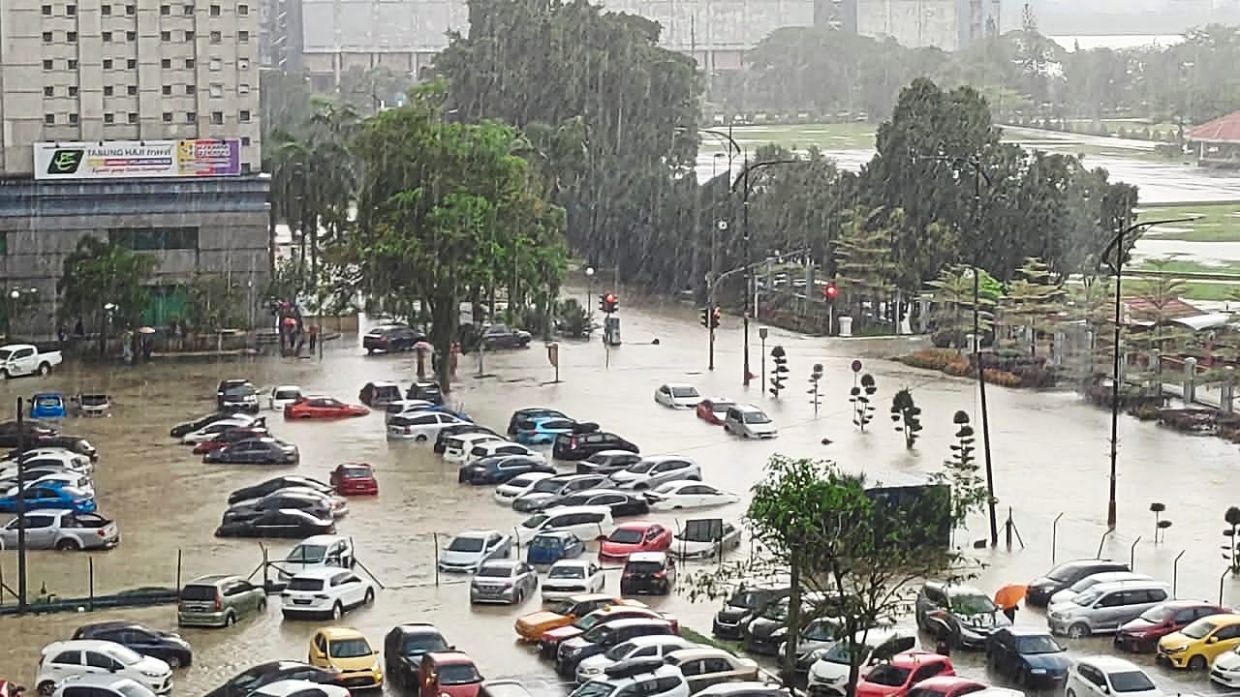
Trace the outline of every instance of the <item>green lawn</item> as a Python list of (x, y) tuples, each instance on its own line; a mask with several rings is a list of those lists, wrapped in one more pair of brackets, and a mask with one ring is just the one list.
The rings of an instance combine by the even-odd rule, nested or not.
[[(876, 128), (874, 124), (849, 122), (848, 123), (767, 125), (743, 126), (732, 127), (731, 135), (751, 151), (764, 144), (776, 144), (790, 149), (801, 150), (815, 146), (824, 150), (873, 150)], [(702, 136), (702, 148), (703, 152), (724, 151), (723, 140), (709, 136)], [(727, 127), (714, 127), (710, 129), (726, 133)]]
[(1185, 289), (1182, 297), (1186, 300), (1191, 301), (1195, 300), (1202, 301), (1220, 301), (1235, 300), (1237, 291), (1240, 291), (1240, 284), (1193, 282), (1185, 283)]
[(1240, 203), (1216, 203), (1214, 204), (1191, 204), (1140, 209), (1139, 220), (1173, 219), (1182, 217), (1203, 216), (1199, 219), (1191, 222), (1152, 227), (1145, 233), (1146, 237), (1152, 239), (1200, 242), (1229, 242), (1240, 241)]

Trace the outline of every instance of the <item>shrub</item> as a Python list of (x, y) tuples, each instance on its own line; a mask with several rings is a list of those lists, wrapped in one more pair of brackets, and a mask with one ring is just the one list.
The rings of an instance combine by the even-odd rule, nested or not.
[(1021, 378), (1014, 374), (1006, 371), (996, 369), (983, 369), (983, 378), (988, 382), (998, 385), (1008, 387), (1017, 387), (1021, 386)]
[(1147, 403), (1139, 403), (1127, 409), (1127, 412), (1142, 421), (1151, 421), (1159, 418), (1159, 408), (1153, 404)]
[(952, 361), (958, 359), (957, 352), (949, 350), (928, 350), (920, 350), (908, 355), (900, 357), (899, 361), (909, 366), (933, 370), (943, 370)]
[(963, 357), (954, 357), (942, 370), (947, 374), (958, 377), (968, 377), (974, 375), (975, 371), (972, 366), (969, 360)]

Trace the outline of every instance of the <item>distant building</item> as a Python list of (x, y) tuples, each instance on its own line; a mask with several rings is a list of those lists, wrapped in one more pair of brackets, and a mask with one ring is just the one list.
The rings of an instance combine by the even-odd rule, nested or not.
[(879, 38), (892, 38), (902, 45), (913, 48), (935, 47), (947, 51), (955, 51), (987, 36), (1002, 32), (1011, 22), (1003, 16), (1001, 0), (855, 0), (855, 25), (857, 34)]
[(1192, 150), (1196, 152), (1199, 165), (1226, 168), (1240, 168), (1240, 110), (1192, 128), (1185, 132), (1185, 138)]
[(65, 257), (84, 235), (110, 239), (154, 255), (159, 262), (152, 291), (158, 300), (151, 322), (165, 321), (185, 298), (180, 287), (197, 273), (228, 275), (255, 294), (262, 291), (268, 276), (268, 180), (260, 175), (259, 82), (258, 78), (259, 0), (0, 0), (0, 292), (33, 292), (39, 301), (30, 326), (17, 329), (44, 338), (55, 334), (56, 287)]

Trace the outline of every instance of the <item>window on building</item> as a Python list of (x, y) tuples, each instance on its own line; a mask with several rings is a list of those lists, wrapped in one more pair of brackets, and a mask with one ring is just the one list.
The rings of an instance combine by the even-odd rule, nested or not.
[(188, 58), (184, 60), (184, 65), (186, 69), (194, 69), (196, 65), (196, 60), (193, 58)]
[(195, 32), (193, 30), (189, 30), (185, 32), (185, 40), (190, 41), (194, 40), (195, 36)]
[(45, 97), (54, 97), (54, 86), (44, 86), (43, 93)]
[(114, 89), (112, 85), (107, 85), (103, 87), (103, 95), (108, 97), (113, 96)]
[(223, 85), (219, 83), (213, 83), (209, 85), (209, 96), (212, 98), (223, 98)]
[(183, 6), (183, 14), (188, 16), (194, 14), (194, 6), (191, 4), (187, 4)]
[(251, 112), (248, 110), (241, 110), (239, 113), (239, 121), (242, 123), (251, 123)]
[(102, 64), (103, 69), (108, 70), (113, 69), (113, 59), (103, 59)]
[(209, 35), (210, 41), (213, 44), (217, 44), (221, 43), (222, 39), (222, 35), (220, 31), (211, 31)]
[(250, 174), (252, 170), (251, 169), (251, 164), (248, 162), (240, 163), (240, 170), (242, 174)]
[(249, 59), (245, 58), (239, 58), (237, 64), (238, 70), (243, 71), (248, 71), (250, 67), (250, 63)]
[(162, 112), (162, 121), (165, 123), (172, 123), (173, 119), (173, 115), (172, 112)]
[(66, 7), (66, 14), (70, 16), (75, 16), (76, 14), (77, 6), (74, 4), (67, 4)]
[(44, 118), (44, 123), (47, 125), (55, 125), (55, 115), (51, 113), (45, 113)]
[(161, 68), (166, 69), (170, 69), (172, 66), (171, 59), (167, 58), (163, 58), (161, 61)]
[(49, 4), (44, 4), (41, 9), (44, 16), (51, 16), (53, 13), (53, 6)]
[(126, 67), (131, 70), (136, 69), (137, 65), (137, 58), (131, 58), (126, 60)]
[(161, 30), (160, 37), (161, 41), (166, 42), (171, 42), (171, 31), (167, 30)]
[(112, 14), (112, 10), (111, 5), (105, 4), (101, 6), (101, 15), (105, 16), (109, 16)]
[(197, 123), (197, 116), (196, 112), (186, 112), (186, 122), (192, 124)]
[(136, 41), (136, 31), (126, 31), (126, 40), (130, 42)]
[(113, 38), (113, 35), (111, 31), (104, 31), (101, 36), (103, 42), (108, 43), (112, 42)]
[(239, 95), (245, 95), (249, 94), (251, 89), (249, 83), (239, 83), (238, 86), (237, 91)]
[(251, 136), (242, 136), (240, 140), (241, 147), (246, 147), (250, 146), (251, 142)]
[(127, 118), (129, 124), (137, 124), (139, 116), (137, 112), (129, 112)]
[(114, 113), (108, 112), (103, 114), (103, 120), (105, 124), (110, 125), (114, 123)]
[(185, 86), (185, 94), (191, 96), (196, 95), (196, 85), (191, 83)]
[(238, 42), (243, 43), (248, 43), (250, 39), (250, 35), (249, 31), (241, 30), (237, 34)]
[(66, 38), (67, 42), (72, 43), (76, 43), (78, 38), (78, 33), (74, 31), (66, 32)]
[(211, 114), (211, 123), (214, 125), (221, 125), (224, 123), (224, 119), (223, 112), (217, 111), (213, 111)]
[(135, 15), (136, 11), (136, 6), (132, 4), (128, 4), (125, 9), (126, 11), (126, 15), (131, 15), (129, 16)]
[(249, 16), (249, 6), (246, 4), (239, 4), (237, 7), (237, 14), (240, 16)]
[(73, 97), (77, 97), (79, 90), (78, 86), (74, 85), (70, 85), (67, 89), (68, 96)]
[(169, 97), (172, 93), (172, 85), (164, 84), (161, 89), (162, 94)]
[(199, 228), (188, 226), (184, 227), (148, 228), (111, 228), (108, 232), (109, 241), (128, 249), (144, 251), (153, 251), (183, 249), (198, 249)]
[(67, 59), (67, 68), (70, 70), (77, 70), (80, 62), (76, 59)]
[(221, 6), (217, 4), (213, 4), (209, 6), (209, 13), (211, 17), (217, 17), (221, 16)]
[(169, 16), (171, 13), (171, 5), (164, 4), (160, 6), (160, 16)]
[(209, 69), (212, 71), (218, 71), (222, 69), (222, 63), (221, 59), (217, 58), (211, 58), (209, 61)]
[(77, 125), (79, 121), (79, 115), (76, 113), (68, 113), (68, 121), (70, 125)]
[(42, 62), (42, 66), (44, 70), (50, 70), (54, 69), (53, 59), (44, 59)]
[(53, 40), (53, 33), (49, 31), (43, 31), (42, 34), (42, 41), (45, 43), (51, 43)]
[(0, 233), (0, 255), (7, 255), (7, 235), (3, 233)]
[(129, 96), (134, 96), (138, 94), (138, 89), (136, 85), (127, 85), (126, 91)]

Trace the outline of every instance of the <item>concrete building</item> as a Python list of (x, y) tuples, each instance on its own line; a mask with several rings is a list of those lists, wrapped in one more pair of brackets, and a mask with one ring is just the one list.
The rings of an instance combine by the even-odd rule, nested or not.
[(998, 0), (855, 0), (855, 32), (865, 36), (893, 38), (902, 45), (915, 48), (935, 47), (948, 51), (955, 51), (985, 37), (1011, 28), (1011, 20), (1003, 15), (1003, 3)]
[(42, 336), (50, 336), (63, 257), (84, 234), (109, 238), (157, 257), (155, 323), (176, 313), (178, 287), (197, 273), (229, 274), (245, 287), (261, 292), (269, 273), (267, 179), (260, 174), (259, 82), (258, 78), (259, 0), (0, 0), (0, 289), (36, 289), (39, 302), (31, 330)]

